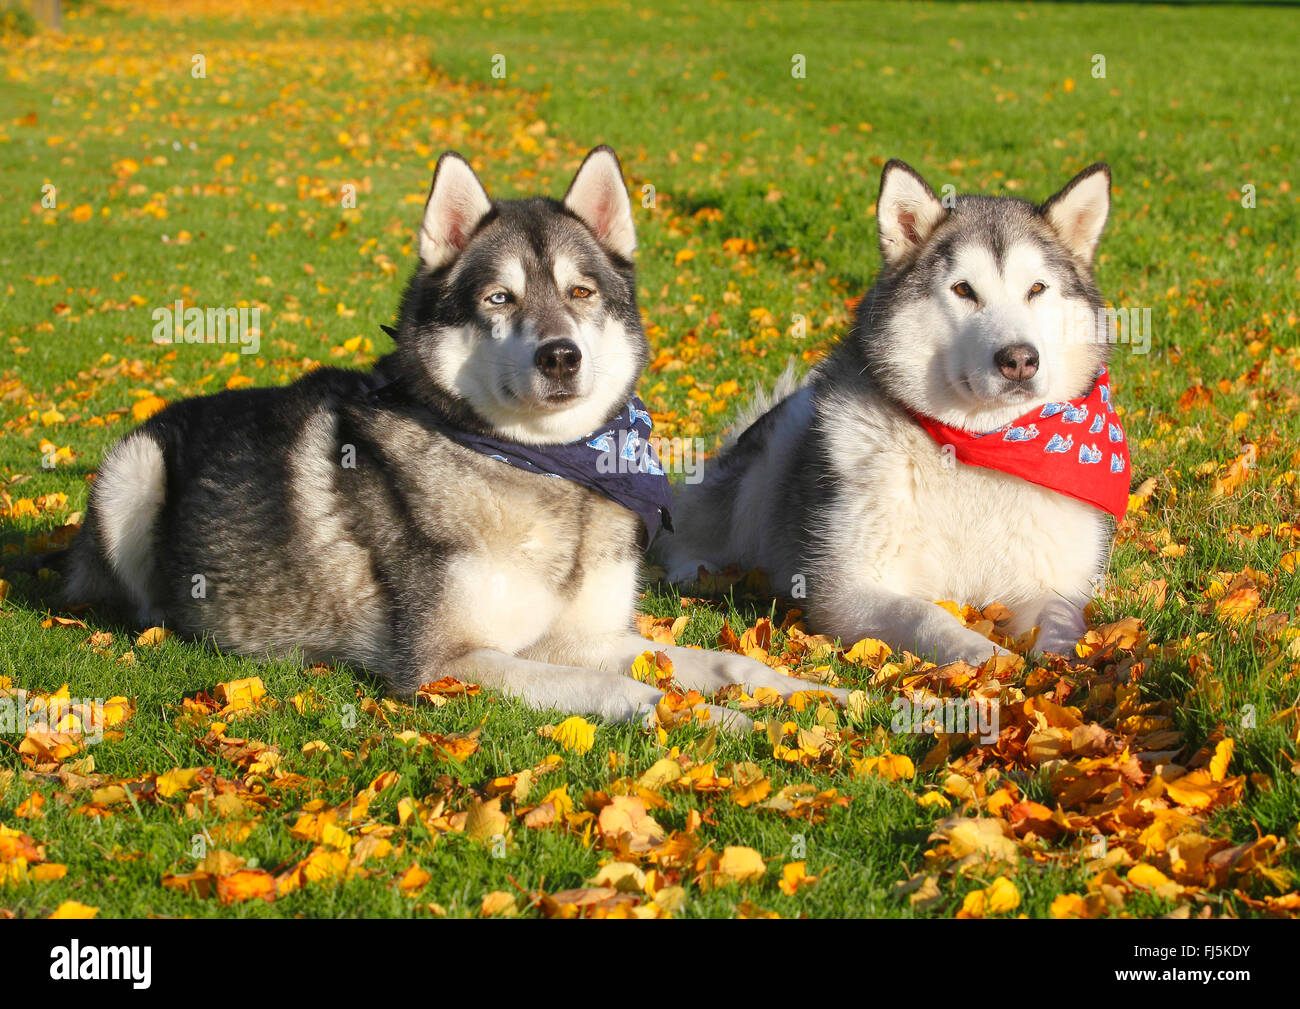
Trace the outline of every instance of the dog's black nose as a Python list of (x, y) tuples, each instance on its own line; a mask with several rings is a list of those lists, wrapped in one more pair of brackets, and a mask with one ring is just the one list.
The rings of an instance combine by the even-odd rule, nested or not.
[(581, 363), (581, 352), (576, 344), (566, 338), (547, 342), (539, 346), (535, 354), (535, 364), (539, 371), (546, 376), (553, 379), (562, 379), (570, 377), (578, 370)]
[(1003, 347), (995, 355), (994, 361), (1003, 375), (1014, 381), (1023, 381), (1033, 377), (1037, 372), (1039, 365), (1039, 355), (1037, 349), (1028, 344), (1022, 343)]

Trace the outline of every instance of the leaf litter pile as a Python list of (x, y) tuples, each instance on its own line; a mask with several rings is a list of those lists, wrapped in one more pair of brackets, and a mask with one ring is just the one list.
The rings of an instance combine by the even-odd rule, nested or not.
[[(1087, 886), (1052, 900), (1053, 917), (1121, 916), (1136, 897), (1171, 901), (1176, 914), (1216, 914), (1228, 894), (1248, 908), (1279, 915), (1300, 912), (1300, 896), (1279, 860), (1288, 840), (1268, 833), (1234, 844), (1213, 827), (1215, 815), (1238, 805), (1246, 788), (1269, 788), (1267, 778), (1233, 773), (1234, 739), (1220, 731), (1194, 748), (1174, 726), (1172, 701), (1144, 701), (1140, 681), (1158, 652), (1135, 617), (1089, 629), (1072, 656), (1033, 666), (1017, 655), (937, 666), (868, 638), (842, 650), (831, 638), (808, 634), (795, 609), (776, 627), (765, 617), (737, 634), (724, 622), (720, 646), (808, 678), (808, 689), (784, 703), (773, 691), (728, 688), (712, 699), (675, 687), (670, 659), (654, 645), (675, 643), (707, 600), (683, 599), (681, 617), (639, 619), (648, 647), (630, 672), (666, 690), (656, 727), (643, 730), (659, 756), (636, 763), (610, 749), (603, 787), (574, 792), (565, 780), (565, 764), (597, 748), (603, 727), (576, 716), (535, 731), (553, 750), (533, 765), (481, 780), (456, 773), (489, 742), (481, 728), (445, 734), (403, 727), (422, 705), (446, 710), (479, 695), (478, 687), (448, 678), (421, 688), (414, 707), (362, 695), (357, 706), (369, 736), (344, 758), (358, 766), (386, 743), (445, 770), (433, 778), (385, 769), (339, 801), (318, 797), (338, 786), (312, 776), (312, 763), (331, 748), (317, 739), (292, 751), (256, 738), (259, 721), (272, 711), (307, 712), (322, 701), (311, 689), (278, 701), (257, 676), (219, 684), (171, 705), (171, 729), (211, 757), (207, 764), (142, 770), (126, 778), (98, 773), (86, 735), (120, 739), (134, 730), (135, 702), (116, 696), (92, 711), (59, 692), (27, 694), (0, 678), (0, 698), (25, 705), (29, 727), (16, 748), (30, 792), (14, 810), (16, 826), (0, 826), (0, 874), (7, 889), (62, 879), (67, 871), (38, 836), (51, 805), (88, 818), (139, 817), (142, 809), (193, 825), (206, 850), (199, 860), (160, 872), (157, 886), (223, 905), (283, 898), (361, 878), (396, 891), (415, 913), (446, 914), (448, 909), (421, 896), (432, 875), (423, 863), (450, 836), (502, 851), (524, 834), (544, 833), (598, 853), (599, 871), (564, 888), (523, 887), (485, 891), (471, 911), (485, 915), (535, 914), (556, 917), (667, 917), (684, 910), (693, 895), (735, 883), (758, 895), (768, 886), (793, 897), (837, 870), (833, 863), (813, 875), (804, 861), (730, 842), (716, 830), (716, 807), (817, 824), (833, 819), (852, 802), (834, 782), (874, 777), (937, 815), (922, 856), (894, 886), (897, 898), (921, 913), (963, 892), (958, 918), (1016, 913), (1024, 887), (1053, 866), (1083, 869)], [(939, 716), (925, 726), (926, 753), (919, 761), (894, 750), (899, 739), (881, 724), (901, 697), (913, 711), (940, 711), (945, 700), (974, 698), (991, 705), (997, 737), (982, 741), (977, 732), (946, 732)], [(748, 711), (765, 760), (718, 760), (718, 732), (707, 724), (706, 699)], [(254, 831), (274, 819), (296, 843), (292, 856), (271, 867), (235, 853)], [(999, 606), (980, 611), (948, 605), (954, 617), (1004, 643), (994, 621), (1009, 615)], [(83, 644), (112, 656), (113, 636), (65, 618), (49, 629), (87, 635)], [(817, 686), (830, 681), (858, 684), (846, 709), (837, 709)], [(160, 646), (170, 635), (151, 628), (124, 655)], [(67, 900), (54, 914), (93, 916), (97, 907)], [(735, 906), (741, 916), (776, 916), (748, 897)], [(143, 853), (113, 852), (112, 859), (143, 858)], [(683, 817), (675, 798), (693, 798)], [(774, 770), (795, 781), (777, 787)]]

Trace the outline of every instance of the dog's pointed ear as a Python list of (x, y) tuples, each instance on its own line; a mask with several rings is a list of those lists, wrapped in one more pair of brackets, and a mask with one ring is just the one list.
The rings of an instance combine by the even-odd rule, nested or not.
[(565, 207), (585, 222), (603, 246), (624, 259), (632, 260), (636, 247), (636, 238), (631, 205), (617, 156), (609, 146), (601, 145), (589, 152), (575, 176), (564, 198)]
[(921, 176), (905, 162), (893, 158), (883, 168), (877, 207), (879, 240), (882, 257), (887, 267), (894, 268), (909, 261), (929, 238), (946, 213), (944, 206)]
[(437, 164), (419, 235), (419, 253), (422, 261), (429, 270), (436, 270), (450, 263), (461, 251), (480, 222), (492, 209), (491, 201), (469, 164), (456, 152), (442, 154)]
[(1039, 211), (1073, 255), (1086, 262), (1092, 261), (1109, 214), (1111, 181), (1109, 167), (1104, 163), (1095, 163), (1079, 173), (1061, 190), (1042, 205)]

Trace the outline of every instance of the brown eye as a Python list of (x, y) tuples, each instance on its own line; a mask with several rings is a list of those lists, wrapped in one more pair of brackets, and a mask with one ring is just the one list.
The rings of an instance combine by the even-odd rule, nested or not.
[(594, 292), (589, 288), (582, 286), (575, 286), (569, 291), (572, 298), (584, 299), (590, 297)]
[(967, 282), (963, 281), (957, 283), (952, 287), (952, 291), (960, 297), (967, 300), (976, 301), (977, 299), (973, 290)]
[(1041, 282), (1035, 282), (1029, 290), (1029, 297), (1031, 298), (1044, 292), (1047, 288), (1047, 286)]

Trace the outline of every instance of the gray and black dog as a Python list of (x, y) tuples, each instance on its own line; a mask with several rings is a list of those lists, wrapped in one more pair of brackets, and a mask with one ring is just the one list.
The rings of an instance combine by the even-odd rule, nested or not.
[(1110, 208), (1110, 173), (1104, 163), (1088, 167), (1042, 205), (1007, 197), (960, 196), (945, 204), (907, 164), (890, 160), (883, 170), (877, 212), (883, 272), (858, 307), (855, 328), (801, 384), (789, 370), (772, 396), (761, 396), (734, 428), (741, 433), (698, 485), (679, 488), (674, 509), (678, 533), (659, 546), (671, 580), (693, 582), (699, 571), (733, 564), (767, 571), (776, 590), (805, 606), (812, 629), (851, 641), (869, 636), (943, 660), (979, 662), (1002, 650), (934, 603), (942, 599), (984, 606), (998, 601), (1014, 612), (1008, 633), (1022, 635), (1037, 627), (1039, 650), (1068, 653), (1086, 629), (1082, 612), (1107, 564), (1114, 527), (1106, 512), (1123, 515), (1129, 484), (1128, 451), (1104, 370), (1110, 339), (1097, 323), (1103, 304), (1091, 267)]
[[(633, 630), (644, 513), (592, 481), (558, 478), (545, 465), (555, 447), (595, 446), (645, 420), (633, 391), (649, 352), (636, 301), (633, 213), (615, 153), (601, 146), (587, 155), (562, 202), (543, 197), (492, 202), (466, 160), (449, 152), (438, 163), (419, 235), (419, 262), (406, 290), (394, 334), (396, 349), (369, 372), (319, 368), (286, 387), (229, 391), (172, 404), (115, 444), (99, 469), (83, 528), (62, 561), (71, 603), (126, 604), (133, 617), (244, 655), (286, 655), (352, 664), (382, 676), (392, 693), (408, 696), (419, 684), (450, 675), (511, 693), (531, 706), (637, 721), (651, 719), (661, 691), (628, 676), (631, 662), (650, 645)], [(773, 687), (786, 696), (811, 686), (742, 656), (670, 646), (678, 682), (708, 692), (732, 683)], [(747, 723), (737, 712), (714, 708), (711, 714), (733, 728)]]

